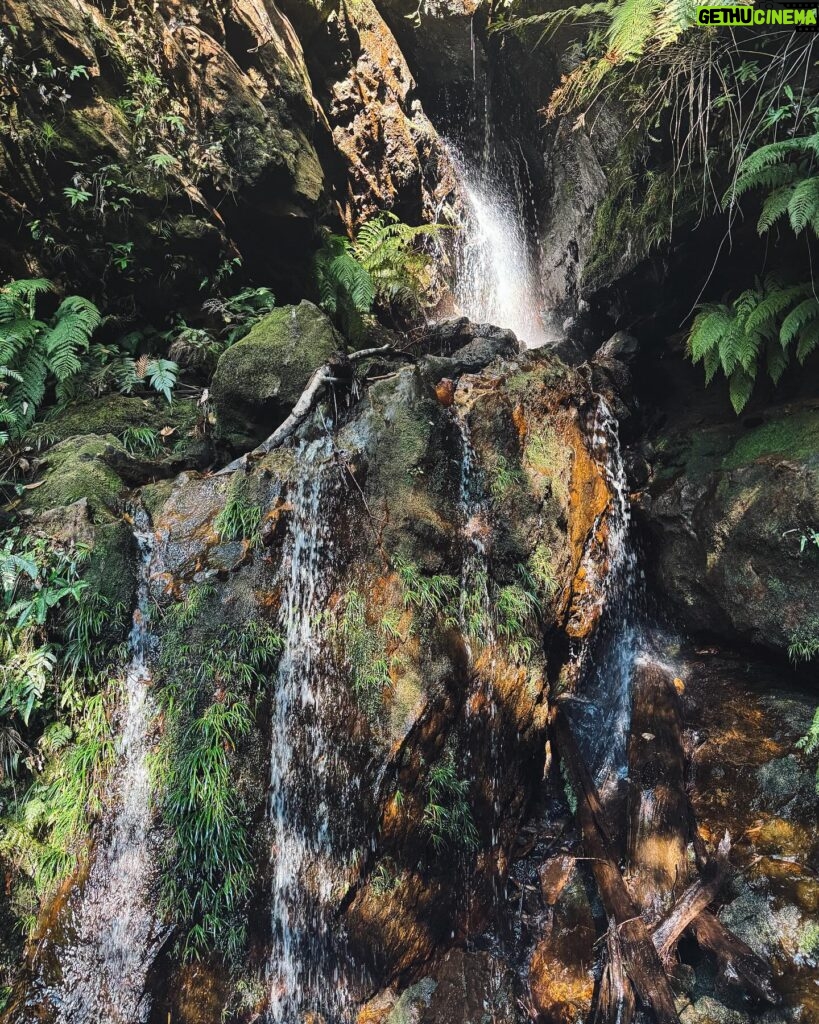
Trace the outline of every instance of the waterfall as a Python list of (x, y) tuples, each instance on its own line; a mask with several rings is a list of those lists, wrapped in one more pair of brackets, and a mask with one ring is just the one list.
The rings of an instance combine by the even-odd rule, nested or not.
[[(270, 795), (271, 856), (273, 871), (271, 906), (272, 950), (268, 964), (270, 1000), (266, 1020), (272, 1024), (292, 1024), (303, 1019), (342, 1020), (348, 1002), (346, 986), (333, 952), (338, 924), (328, 919), (328, 905), (338, 881), (338, 850), (331, 823), (332, 790), (337, 753), (326, 736), (332, 721), (332, 695), (323, 691), (328, 682), (322, 633), (323, 611), (332, 586), (333, 530), (327, 507), (334, 486), (326, 468), (332, 449), (330, 438), (324, 436), (299, 450), (299, 474), (288, 496), (292, 509), (282, 557), (280, 623), (285, 641), (277, 675), (271, 732)], [(348, 789), (357, 784), (345, 775), (344, 786)]]
[[(590, 432), (592, 453), (607, 481), (612, 495), (610, 506), (605, 513), (606, 551), (602, 562), (592, 556), (591, 548), (585, 553), (583, 568), (601, 611), (599, 625), (589, 643), (584, 643), (577, 655), (579, 674), (578, 699), (573, 702), (572, 715), (580, 740), (603, 795), (612, 796), (622, 791), (626, 784), (631, 704), (631, 681), (634, 662), (645, 643), (646, 599), (644, 577), (640, 567), (631, 528), (631, 515), (627, 481), (621, 453), (617, 420), (605, 399), (598, 394)], [(592, 534), (596, 536), (600, 524), (596, 524)]]
[(449, 149), (464, 199), (464, 218), (457, 234), (454, 299), (462, 313), (477, 322), (487, 322), (512, 330), (526, 347), (539, 347), (549, 340), (544, 328), (542, 304), (539, 299), (538, 274), (530, 249), (523, 217), (501, 183), (493, 179), (488, 160), (484, 160), (482, 170), (477, 174), (451, 144)]
[(156, 875), (157, 838), (152, 833), (152, 804), (149, 772), (150, 730), (155, 711), (149, 692), (150, 662), (153, 640), (149, 628), (149, 578), (154, 539), (147, 514), (141, 507), (134, 510), (134, 534), (139, 555), (137, 599), (129, 641), (130, 659), (125, 675), (124, 700), (118, 743), (118, 759), (113, 794), (115, 812), (110, 825), (96, 840), (93, 862), (67, 928), (71, 939), (61, 950), (61, 982), (48, 993), (61, 1024), (144, 1024), (150, 1008), (144, 980), (162, 939), (153, 906), (152, 891)]

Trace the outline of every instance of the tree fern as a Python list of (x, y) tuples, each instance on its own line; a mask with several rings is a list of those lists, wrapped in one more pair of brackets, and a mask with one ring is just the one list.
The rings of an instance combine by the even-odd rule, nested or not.
[(710, 383), (718, 371), (722, 371), (729, 384), (729, 396), (736, 412), (740, 413), (749, 400), (762, 361), (771, 380), (778, 384), (792, 354), (801, 362), (819, 346), (819, 303), (810, 283), (786, 285), (772, 274), (744, 292), (731, 304), (719, 303), (703, 306), (694, 320), (688, 342), (688, 353), (693, 362), (704, 364), (706, 383)]

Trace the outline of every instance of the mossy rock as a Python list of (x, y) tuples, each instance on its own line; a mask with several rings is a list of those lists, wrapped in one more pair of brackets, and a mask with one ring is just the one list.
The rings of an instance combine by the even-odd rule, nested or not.
[(196, 403), (189, 401), (178, 401), (170, 404), (161, 398), (143, 398), (118, 394), (111, 394), (87, 401), (72, 403), (32, 429), (32, 433), (35, 438), (39, 435), (58, 441), (77, 435), (100, 434), (112, 434), (119, 439), (129, 428), (146, 427), (157, 432), (166, 427), (173, 427), (181, 437), (193, 427), (197, 419)]
[(287, 416), (303, 391), (315, 369), (327, 361), (333, 353), (343, 349), (344, 342), (326, 315), (312, 303), (304, 301), (297, 306), (287, 306), (275, 310), (254, 326), (247, 336), (224, 352), (219, 360), (211, 387), (211, 396), (216, 408), (220, 435), (236, 447), (247, 447), (269, 435)]
[(26, 506), (36, 512), (69, 505), (86, 497), (94, 519), (109, 519), (124, 488), (123, 481), (106, 460), (115, 456), (128, 457), (123, 447), (113, 434), (86, 434), (67, 438), (51, 448), (43, 459), (45, 473), (41, 483), (26, 493)]

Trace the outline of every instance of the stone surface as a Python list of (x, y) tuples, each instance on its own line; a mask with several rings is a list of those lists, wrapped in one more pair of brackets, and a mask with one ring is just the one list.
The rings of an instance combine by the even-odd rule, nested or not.
[(345, 343), (325, 314), (311, 302), (303, 301), (297, 306), (288, 306), (274, 310), (252, 328), (248, 335), (225, 351), (219, 360), (210, 389), (221, 435), (235, 445), (249, 447), (268, 436), (290, 413), (315, 370), (329, 359), (332, 354), (344, 350)]
[(819, 522), (819, 407), (811, 403), (769, 410), (761, 421), (744, 429), (741, 424), (710, 428), (695, 434), (665, 439), (659, 447), (649, 522), (656, 536), (657, 580), (693, 628), (753, 642), (785, 655), (794, 638), (807, 640), (819, 634), (815, 594), (819, 550), (809, 540), (802, 544), (808, 525)]

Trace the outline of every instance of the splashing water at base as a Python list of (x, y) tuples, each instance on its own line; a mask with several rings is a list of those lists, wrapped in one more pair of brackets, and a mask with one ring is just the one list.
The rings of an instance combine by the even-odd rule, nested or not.
[(461, 312), (475, 322), (491, 323), (512, 330), (524, 346), (532, 348), (541, 346), (549, 340), (544, 330), (536, 269), (533, 264), (523, 222), (509, 197), (497, 183), (492, 182), (488, 170), (478, 174), (471, 171), (457, 152), (450, 146), (450, 151), (465, 200), (465, 217), (458, 233), (458, 250), (456, 254), (455, 299)]
[(131, 659), (127, 668), (114, 791), (116, 811), (110, 828), (97, 838), (95, 855), (69, 927), (72, 940), (61, 953), (62, 983), (52, 994), (60, 1024), (143, 1024), (151, 1010), (145, 988), (145, 977), (163, 939), (153, 908), (153, 887), (156, 877), (156, 837), (152, 835), (152, 804), (148, 761), (150, 750), (150, 730), (155, 711), (149, 693), (152, 638), (149, 629), (149, 574), (154, 541), (146, 511), (138, 508), (134, 513), (134, 534), (140, 557), (137, 600), (129, 642)]

